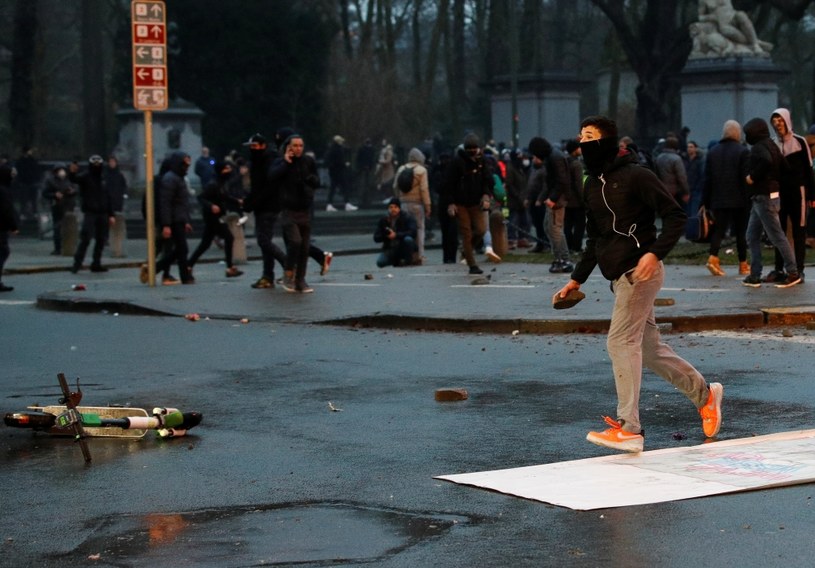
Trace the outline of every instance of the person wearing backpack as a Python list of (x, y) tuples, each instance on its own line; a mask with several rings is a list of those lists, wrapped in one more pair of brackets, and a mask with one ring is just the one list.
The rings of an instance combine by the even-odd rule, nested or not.
[(407, 163), (399, 168), (394, 179), (394, 189), (396, 194), (405, 210), (412, 215), (416, 222), (417, 228), (417, 245), (420, 262), (425, 261), (425, 220), (431, 216), (431, 202), (429, 190), (428, 172), (425, 166), (425, 156), (419, 149), (414, 147), (409, 151)]

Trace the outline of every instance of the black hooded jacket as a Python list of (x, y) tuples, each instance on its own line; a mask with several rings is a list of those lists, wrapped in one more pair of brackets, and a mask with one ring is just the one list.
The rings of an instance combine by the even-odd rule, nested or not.
[(78, 185), (79, 190), (80, 204), (82, 213), (103, 214), (113, 217), (114, 213), (108, 189), (104, 181), (102, 165), (96, 166), (90, 165), (86, 171), (78, 174), (69, 175), (69, 179)]
[(189, 165), (184, 159), (189, 157), (185, 152), (174, 152), (169, 159), (169, 169), (161, 178), (160, 188), (158, 196), (158, 224), (162, 227), (168, 227), (174, 224), (187, 224), (191, 222), (189, 206), (190, 194), (185, 178)]
[(251, 188), (243, 204), (244, 210), (257, 213), (280, 212), (279, 194), (276, 186), (268, 180), (268, 170), (278, 154), (272, 149), (256, 149), (250, 151), (250, 172)]
[(445, 202), (467, 207), (479, 205), (484, 194), (492, 196), (494, 184), (491, 170), (486, 164), (482, 154), (474, 158), (469, 155), (464, 149), (460, 149), (450, 163), (445, 174), (442, 190)]
[(11, 188), (12, 176), (12, 170), (10, 166), (6, 165), (0, 166), (0, 231), (12, 232), (19, 230), (19, 225), (17, 215), (13, 205), (13, 201)]
[[(614, 161), (604, 167), (601, 174), (588, 176), (584, 190), (584, 202), (587, 212), (587, 239), (585, 251), (570, 278), (583, 284), (598, 263), (604, 277), (612, 281), (636, 267), (641, 257), (649, 252), (655, 254), (659, 260), (663, 260), (684, 233), (687, 216), (653, 171), (639, 165), (637, 156), (626, 150), (621, 150)], [(662, 230), (658, 235), (655, 222), (657, 215), (662, 219)]]
[[(274, 185), (277, 190), (281, 209), (292, 211), (309, 211), (313, 205), (315, 189), (320, 186), (320, 182), (315, 161), (310, 155), (303, 155), (298, 158), (293, 158), (291, 162), (287, 162), (283, 156), (276, 158), (269, 168), (268, 177), (269, 182)], [(289, 139), (281, 145), (281, 153), (285, 152)]]
[(760, 118), (753, 118), (746, 123), (743, 128), (747, 143), (751, 145), (749, 160), (749, 174), (753, 183), (747, 186), (748, 193), (751, 197), (757, 195), (769, 195), (779, 192), (781, 176), (787, 172), (786, 162), (780, 150), (770, 137), (769, 127), (766, 121)]
[[(221, 217), (225, 215), (230, 208), (234, 210), (240, 208), (240, 202), (229, 193), (229, 185), (232, 175), (231, 170), (228, 174), (221, 173), (225, 166), (224, 162), (217, 162), (214, 166), (214, 178), (207, 183), (198, 197), (198, 200), (202, 207), (202, 215), (205, 221), (211, 223), (217, 223)], [(216, 215), (212, 211), (213, 204), (220, 209), (220, 213)]]

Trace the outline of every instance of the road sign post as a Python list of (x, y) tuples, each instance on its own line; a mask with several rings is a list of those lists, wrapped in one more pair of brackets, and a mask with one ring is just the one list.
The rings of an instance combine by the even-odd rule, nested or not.
[(133, 107), (144, 112), (146, 192), (145, 199), (147, 239), (148, 284), (155, 287), (156, 268), (155, 249), (155, 206), (153, 180), (153, 165), (152, 112), (166, 110), (168, 101), (166, 5), (162, 0), (132, 0), (131, 6), (133, 85)]

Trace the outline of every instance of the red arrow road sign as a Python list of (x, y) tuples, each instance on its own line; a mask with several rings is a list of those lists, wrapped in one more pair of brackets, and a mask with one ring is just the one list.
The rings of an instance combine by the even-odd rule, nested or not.
[(168, 93), (166, 38), (166, 7), (162, 0), (132, 0), (131, 5), (132, 27), (133, 101), (134, 107), (138, 110), (163, 110), (167, 109)]

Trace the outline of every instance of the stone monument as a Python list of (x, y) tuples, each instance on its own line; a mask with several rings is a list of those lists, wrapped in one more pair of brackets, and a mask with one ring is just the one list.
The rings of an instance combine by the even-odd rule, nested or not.
[[(580, 94), (589, 82), (578, 78), (577, 73), (566, 71), (547, 71), (539, 74), (519, 76), (517, 82), (517, 94), (518, 146), (523, 148), (534, 136), (542, 136), (555, 144), (578, 135), (580, 119)], [(512, 99), (510, 77), (501, 75), (485, 86), (491, 91), (491, 105), (492, 139), (512, 146)]]
[(682, 123), (690, 129), (690, 138), (705, 148), (711, 140), (720, 140), (724, 121), (734, 119), (743, 124), (754, 116), (769, 119), (770, 112), (778, 106), (778, 80), (788, 73), (775, 65), (770, 58), (771, 44), (758, 39), (753, 24), (744, 12), (734, 9), (730, 0), (699, 0), (699, 20), (690, 25), (690, 34), (693, 40), (693, 47), (687, 64), (680, 75)]
[[(190, 155), (194, 162), (200, 154), (202, 145), (201, 122), (204, 112), (196, 106), (180, 98), (172, 99), (168, 110), (153, 112), (153, 137), (154, 173), (158, 172), (162, 160), (173, 151), (183, 151)], [(145, 175), (146, 167), (144, 157), (145, 151), (144, 112), (132, 109), (123, 109), (116, 113), (121, 123), (118, 142), (115, 153), (119, 161), (120, 167), (127, 180), (128, 187), (135, 188), (137, 194), (141, 195), (146, 184)], [(198, 182), (197, 176), (190, 176), (190, 182)]]

